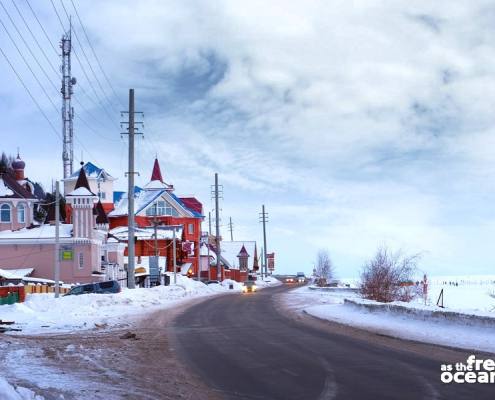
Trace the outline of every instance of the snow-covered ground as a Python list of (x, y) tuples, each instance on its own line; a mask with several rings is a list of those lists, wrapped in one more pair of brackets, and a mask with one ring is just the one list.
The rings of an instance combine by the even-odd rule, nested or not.
[(17, 386), (13, 386), (8, 383), (5, 379), (0, 376), (0, 399), (5, 400), (43, 400), (43, 397), (37, 395), (32, 391), (26, 388)]
[[(176, 306), (193, 298), (216, 295), (224, 293), (241, 292), (242, 284), (229, 280), (225, 280), (220, 284), (214, 284), (206, 285), (183, 276), (177, 275), (177, 285), (161, 286), (150, 288), (125, 289), (119, 294), (90, 294), (75, 296), (65, 296), (55, 299), (53, 294), (37, 294), (29, 295), (24, 303), (0, 306), (0, 320), (15, 321), (15, 327), (22, 329), (21, 334), (38, 334), (60, 332), (69, 332), (78, 329), (88, 329), (127, 325), (146, 313)], [(277, 284), (276, 280), (265, 282), (259, 280), (256, 285), (261, 288)], [(230, 283), (234, 286), (233, 290), (229, 289)]]
[[(360, 302), (359, 293), (344, 290), (328, 291), (312, 290), (307, 286), (291, 291), (283, 296), (284, 302), (291, 308), (321, 318), (369, 330), (383, 334), (401, 338), (462, 348), (486, 351), (495, 353), (495, 299), (490, 295), (494, 293), (495, 285), (495, 276), (470, 278), (465, 277), (447, 280), (443, 277), (430, 280), (429, 297), (425, 306), (423, 299), (409, 304), (399, 303), (399, 305), (418, 310), (418, 314), (392, 312), (386, 309), (380, 310), (370, 310), (358, 305), (343, 303), (346, 298)], [(427, 317), (429, 312), (443, 310), (435, 306), (439, 292), (444, 288), (444, 304), (446, 311), (458, 312), (467, 314), (494, 318), (494, 324), (490, 325), (481, 323), (468, 323), (464, 320), (457, 322), (455, 318), (442, 320)], [(453, 285), (448, 282), (457, 282), (458, 286)]]

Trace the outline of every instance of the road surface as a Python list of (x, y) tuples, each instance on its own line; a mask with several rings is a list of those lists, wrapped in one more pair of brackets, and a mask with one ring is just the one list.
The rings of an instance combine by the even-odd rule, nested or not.
[(172, 330), (177, 353), (182, 361), (222, 399), (361, 399), (379, 400), (390, 399), (467, 399), (472, 400), (495, 399), (495, 384), (441, 384), (440, 379), (440, 365), (454, 360), (458, 362), (465, 361), (469, 353), (435, 346), (419, 344), (380, 337), (371, 333), (352, 334), (331, 324), (312, 320), (308, 323), (304, 318), (298, 320), (281, 309), (276, 299), (288, 286), (266, 289), (253, 294), (220, 296), (189, 308), (174, 320)]

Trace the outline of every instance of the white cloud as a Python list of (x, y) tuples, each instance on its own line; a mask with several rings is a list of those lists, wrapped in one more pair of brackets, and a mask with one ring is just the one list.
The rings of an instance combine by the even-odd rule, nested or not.
[[(472, 255), (458, 244), (479, 238), (479, 243), (487, 243), (487, 230), (476, 231), (477, 224), (489, 217), (495, 192), (488, 182), (494, 179), (492, 119), (495, 95), (495, 47), (492, 42), (495, 9), (489, 1), (458, 2), (356, 1), (265, 2), (150, 1), (82, 1), (78, 6), (97, 51), (125, 106), (127, 87), (136, 87), (137, 107), (146, 109), (147, 144), (139, 145), (138, 164), (145, 181), (155, 152), (159, 154), (166, 173), (180, 191), (197, 194), (208, 205), (213, 174), (218, 171), (226, 193), (223, 212), (233, 215), (242, 233), (260, 238), (256, 215), (262, 201), (273, 214), (271, 242), (278, 253), (281, 267), (295, 271), (310, 265), (317, 248), (325, 245), (336, 254), (342, 270), (355, 272), (361, 260), (383, 241), (418, 252), (425, 252), (425, 264), (434, 269), (447, 265), (454, 272), (464, 268)], [(56, 139), (39, 120), (34, 134), (24, 114), (34, 110), (20, 87), (11, 82), (12, 74), (2, 65), (2, 94), (14, 97), (1, 103), (11, 111), (6, 122), (9, 130), (25, 133), (27, 138), (9, 137), (4, 144), (10, 152), (19, 142), (37, 166), (47, 164), (45, 154), (50, 156), (50, 166), (32, 173), (40, 180), (59, 171), (60, 150), (33, 150), (32, 139), (41, 137), (55, 147)], [(108, 152), (109, 143), (86, 133), (80, 123), (76, 132), (100, 163), (123, 178), (125, 163), (116, 128), (105, 122), (104, 136), (117, 139)], [(491, 267), (489, 247), (479, 246), (480, 258), (472, 267), (482, 273)], [(58, 25), (50, 8), (36, 5), (55, 39)], [(76, 63), (74, 69), (83, 87), (88, 87)], [(295, 244), (300, 241), (309, 245), (302, 249)], [(88, 104), (76, 86), (76, 95)], [(92, 107), (102, 120), (106, 117)]]

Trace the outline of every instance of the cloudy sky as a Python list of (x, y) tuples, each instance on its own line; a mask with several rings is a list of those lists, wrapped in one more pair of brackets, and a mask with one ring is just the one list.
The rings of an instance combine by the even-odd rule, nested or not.
[[(203, 203), (206, 213), (213, 208), (209, 190), (217, 171), (225, 192), (222, 207), (223, 225), (232, 216), (235, 240), (263, 239), (257, 217), (263, 203), (269, 213), (268, 237), (269, 251), (276, 251), (278, 271), (311, 271), (318, 248), (328, 248), (340, 276), (355, 276), (380, 244), (422, 255), (420, 269), (431, 274), (472, 274), (493, 273), (495, 181), (495, 7), (492, 1), (197, 1), (73, 1), (111, 86), (101, 73), (70, 0), (52, 0), (65, 26), (70, 13), (78, 39), (73, 41), (79, 60), (73, 59), (73, 75), (78, 78), (74, 98), (77, 161), (93, 161), (118, 178), (117, 187), (125, 190), (126, 142), (119, 137), (119, 111), (126, 107), (128, 88), (135, 88), (137, 109), (145, 113), (145, 137), (137, 143), (138, 184), (148, 181), (155, 153), (159, 156), (165, 180), (174, 184), (179, 195), (195, 194)], [(58, 58), (56, 51), (63, 30), (50, 0), (1, 0), (0, 44), (4, 52), (55, 128), (60, 132)], [(1, 149), (12, 154), (20, 147), (28, 176), (49, 186), (52, 179), (62, 178), (61, 142), (0, 53), (0, 105), (2, 113)], [(9, 33), (54, 104), (50, 103), (4, 29)]]

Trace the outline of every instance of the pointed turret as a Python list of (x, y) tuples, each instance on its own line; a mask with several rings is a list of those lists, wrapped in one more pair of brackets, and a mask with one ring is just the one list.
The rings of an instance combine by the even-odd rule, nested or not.
[(163, 180), (159, 163), (157, 158), (155, 158), (153, 169), (151, 177), (151, 181), (158, 181), (162, 183), (164, 183)]
[(244, 270), (248, 269), (248, 259), (250, 256), (245, 247), (244, 244), (243, 245), (238, 255), (237, 256), (239, 260), (239, 268)]
[(72, 209), (73, 234), (74, 238), (92, 238), (95, 224), (95, 219), (92, 214), (94, 205), (97, 202), (98, 198), (95, 194), (91, 192), (85, 172), (83, 167), (81, 168), (76, 183), (75, 189), (66, 196), (67, 201), (70, 205)]
[(84, 168), (81, 168), (75, 185), (74, 190), (76, 190), (80, 188), (84, 188), (88, 190), (88, 192), (93, 195), (95, 194), (91, 192), (89, 184)]

